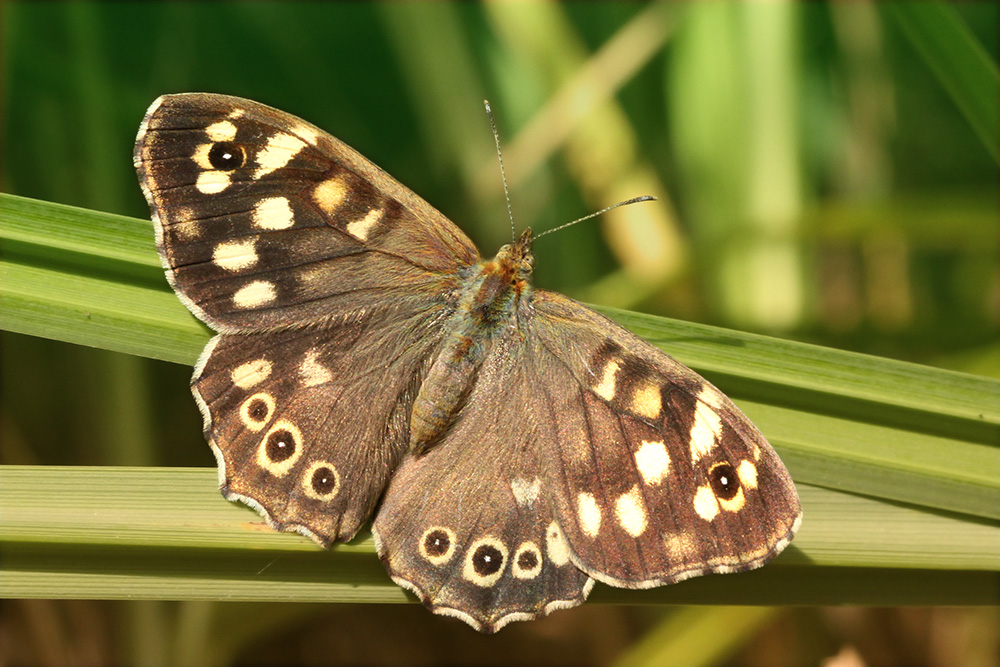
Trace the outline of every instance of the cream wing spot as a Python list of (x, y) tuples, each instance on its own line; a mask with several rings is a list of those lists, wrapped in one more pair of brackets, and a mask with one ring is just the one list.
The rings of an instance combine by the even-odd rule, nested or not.
[(274, 413), (275, 407), (275, 401), (272, 395), (266, 392), (259, 392), (247, 398), (241, 405), (239, 412), (241, 421), (246, 428), (253, 432), (258, 432), (266, 427)]
[(371, 209), (363, 218), (348, 223), (345, 230), (360, 241), (366, 241), (373, 228), (381, 221), (383, 214), (382, 209)]
[(631, 410), (636, 414), (647, 419), (654, 420), (660, 418), (661, 408), (661, 397), (660, 388), (655, 384), (648, 382), (636, 389), (633, 395), (631, 403)]
[(555, 566), (560, 567), (564, 566), (570, 561), (570, 553), (569, 548), (561, 529), (556, 522), (551, 522), (547, 528), (546, 533), (546, 551), (548, 558)]
[(637, 468), (643, 480), (646, 485), (658, 485), (668, 476), (670, 468), (670, 457), (663, 441), (643, 441), (640, 447), (634, 454)]
[(644, 533), (648, 524), (647, 510), (638, 486), (633, 486), (630, 490), (617, 499), (615, 505), (615, 511), (619, 524), (625, 532), (634, 537), (638, 537)]
[(418, 549), (422, 557), (435, 566), (443, 565), (451, 559), (456, 549), (456, 540), (454, 531), (444, 526), (432, 526), (425, 531), (419, 540)]
[(236, 307), (245, 309), (258, 307), (271, 302), (276, 298), (276, 294), (274, 286), (271, 282), (259, 280), (248, 284), (236, 291), (233, 296), (233, 302)]
[(491, 536), (477, 539), (467, 551), (462, 574), (463, 578), (476, 585), (485, 588), (492, 587), (501, 576), (505, 568), (508, 555), (507, 547), (499, 540)]
[(251, 215), (254, 226), (260, 229), (271, 230), (281, 230), (291, 228), (295, 222), (295, 217), (290, 202), (287, 197), (276, 196), (263, 199), (255, 204)]
[(246, 112), (242, 109), (235, 109), (227, 115), (227, 118), (235, 120), (242, 117)]
[(259, 466), (276, 477), (283, 477), (300, 458), (303, 450), (303, 444), (301, 432), (290, 420), (278, 420), (266, 433), (258, 446), (256, 459)]
[(293, 133), (299, 138), (307, 143), (315, 146), (317, 144), (318, 136), (318, 132), (311, 127), (299, 124), (294, 128)]
[(601, 510), (592, 494), (585, 492), (579, 492), (577, 500), (577, 507), (578, 519), (581, 529), (585, 535), (592, 538), (596, 537), (599, 532), (602, 519)]
[(259, 261), (255, 246), (255, 240), (249, 239), (244, 241), (231, 241), (218, 244), (213, 251), (213, 262), (222, 269), (231, 272), (236, 272), (253, 266)]
[(757, 489), (757, 472), (756, 467), (750, 460), (742, 460), (738, 468), (738, 476), (742, 485), (750, 489)]
[(335, 466), (327, 461), (318, 461), (311, 464), (302, 476), (301, 483), (305, 495), (316, 500), (326, 501), (332, 500), (337, 494), (340, 489), (340, 476)]
[(348, 193), (347, 185), (344, 179), (340, 177), (333, 177), (318, 184), (313, 191), (313, 199), (320, 208), (328, 214), (335, 212), (344, 201)]
[(611, 360), (605, 365), (600, 382), (592, 388), (595, 394), (607, 401), (611, 401), (616, 396), (616, 375), (621, 366), (617, 360)]
[(693, 501), (693, 505), (696, 513), (703, 519), (707, 521), (712, 521), (718, 514), (720, 510), (719, 506), (719, 502), (709, 485), (705, 485), (698, 487)]
[(532, 541), (526, 541), (519, 546), (512, 560), (512, 572), (515, 578), (523, 580), (528, 580), (533, 579), (539, 575), (542, 569), (543, 564), (541, 551), (537, 545)]
[(270, 376), (272, 369), (272, 363), (264, 358), (259, 359), (247, 362), (235, 368), (231, 373), (231, 379), (234, 385), (242, 389), (248, 389), (264, 381)]
[(707, 396), (710, 400), (714, 400), (713, 392), (707, 387), (699, 394), (696, 404), (694, 418), (691, 428), (689, 445), (693, 464), (709, 453), (716, 447), (717, 439), (722, 433), (722, 423), (721, 416), (716, 409), (702, 399)]
[(536, 477), (533, 481), (529, 482), (526, 478), (515, 478), (510, 484), (511, 490), (514, 496), (515, 500), (519, 506), (532, 508), (540, 492), (541, 484), (541, 479)]
[(699, 394), (698, 399), (712, 408), (717, 409), (721, 407), (724, 401), (724, 396), (712, 386), (705, 384)]
[(303, 140), (291, 134), (279, 132), (269, 138), (265, 146), (257, 155), (256, 161), (258, 166), (253, 175), (253, 180), (258, 180), (264, 176), (284, 167), (300, 152), (308, 145)]
[(332, 372), (318, 361), (320, 351), (316, 348), (312, 348), (306, 352), (305, 356), (299, 367), (299, 372), (302, 384), (306, 387), (310, 387), (331, 382), (333, 378)]
[(211, 142), (230, 142), (235, 139), (237, 132), (237, 127), (231, 122), (227, 120), (223, 120), (212, 124), (204, 129)]
[(196, 189), (203, 194), (217, 194), (225, 190), (232, 183), (229, 174), (225, 172), (214, 170), (199, 172), (195, 185)]

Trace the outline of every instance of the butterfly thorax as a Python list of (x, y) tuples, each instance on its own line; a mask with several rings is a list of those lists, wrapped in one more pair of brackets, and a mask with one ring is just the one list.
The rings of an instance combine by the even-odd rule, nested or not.
[(422, 383), (411, 412), (410, 429), (410, 443), (415, 452), (425, 451), (440, 439), (455, 422), (473, 389), (483, 364), (499, 340), (519, 340), (521, 326), (528, 316), (531, 297), (530, 277), (533, 267), (533, 257), (530, 251), (532, 237), (529, 229), (516, 242), (502, 247), (494, 259), (482, 261), (471, 267), (459, 286), (457, 303), (448, 328), (451, 332), (444, 340)]

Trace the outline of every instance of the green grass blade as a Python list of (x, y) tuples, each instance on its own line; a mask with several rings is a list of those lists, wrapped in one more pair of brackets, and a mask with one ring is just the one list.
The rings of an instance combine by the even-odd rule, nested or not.
[[(271, 531), (251, 510), (225, 501), (217, 494), (214, 471), (203, 469), (117, 468), (9, 466), (0, 468), (0, 542), (4, 555), (0, 591), (2, 597), (68, 597), (400, 602), (407, 598), (383, 573), (368, 535), (326, 553), (301, 536)], [(741, 577), (711, 577), (653, 591), (633, 592), (602, 588), (598, 598), (606, 602), (769, 604), (822, 604), (856, 602), (887, 604), (987, 604), (995, 600), (1000, 568), (1000, 525), (805, 485), (800, 488), (807, 522), (791, 547), (770, 567)]]
[[(1000, 479), (989, 473), (1000, 468), (1000, 381), (836, 350), (623, 311), (608, 311), (615, 319), (705, 375), (736, 400), (772, 440), (798, 481), (987, 518), (1000, 519)], [(4, 311), (0, 325), (9, 330), (184, 363), (193, 363), (209, 334), (170, 293), (158, 268), (147, 222), (4, 195), (0, 197), (5, 252), (0, 267), (0, 297)]]
[(994, 159), (1000, 161), (1000, 70), (964, 24), (954, 8), (943, 2), (889, 2), (882, 5), (883, 10), (891, 14), (957, 105)]

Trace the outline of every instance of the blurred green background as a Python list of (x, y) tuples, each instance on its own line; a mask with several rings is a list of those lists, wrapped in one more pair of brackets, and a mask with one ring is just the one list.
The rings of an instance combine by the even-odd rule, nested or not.
[[(653, 194), (659, 201), (630, 206), (538, 241), (536, 283), (596, 303), (775, 335), (1000, 378), (997, 7), (994, 3), (637, 4), (633, 3), (48, 3), (6, 2), (0, 6), (2, 104), (1, 191), (147, 219), (148, 215), (130, 160), (135, 133), (147, 106), (162, 93), (204, 91), (245, 96), (299, 115), (349, 143), (461, 225), (488, 256), (511, 235), (483, 99), (490, 99), (500, 127), (516, 225), (542, 231), (635, 195)], [(626, 609), (591, 604), (484, 639), (416, 607), (20, 601), (0, 610), (0, 646), (8, 661), (65, 664), (164, 662), (185, 655), (179, 644), (215, 646), (212, 662), (604, 662), (623, 657), (658, 619), (684, 624), (695, 651), (672, 656), (689, 664), (773, 664), (779, 655), (794, 664), (856, 654), (868, 663), (996, 664), (997, 610), (698, 610)], [(187, 387), (190, 368), (4, 332), (0, 338), (3, 369), (0, 421), (3, 464), (214, 465)], [(208, 626), (226, 637), (198, 635)]]

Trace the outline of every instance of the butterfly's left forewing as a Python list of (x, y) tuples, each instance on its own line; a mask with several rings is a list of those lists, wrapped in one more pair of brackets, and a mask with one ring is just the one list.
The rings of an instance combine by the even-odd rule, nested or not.
[(572, 300), (552, 292), (535, 292), (531, 359), (541, 368), (558, 368), (562, 386), (574, 386), (569, 393), (552, 381), (540, 383), (545, 403), (564, 425), (558, 441), (541, 444), (544, 470), (552, 471), (551, 498), (578, 567), (597, 579), (620, 587), (643, 588), (671, 583), (708, 572), (732, 572), (757, 568), (785, 548), (798, 528), (802, 515), (797, 493), (785, 467), (762, 434), (726, 396), (700, 376), (615, 323)]

